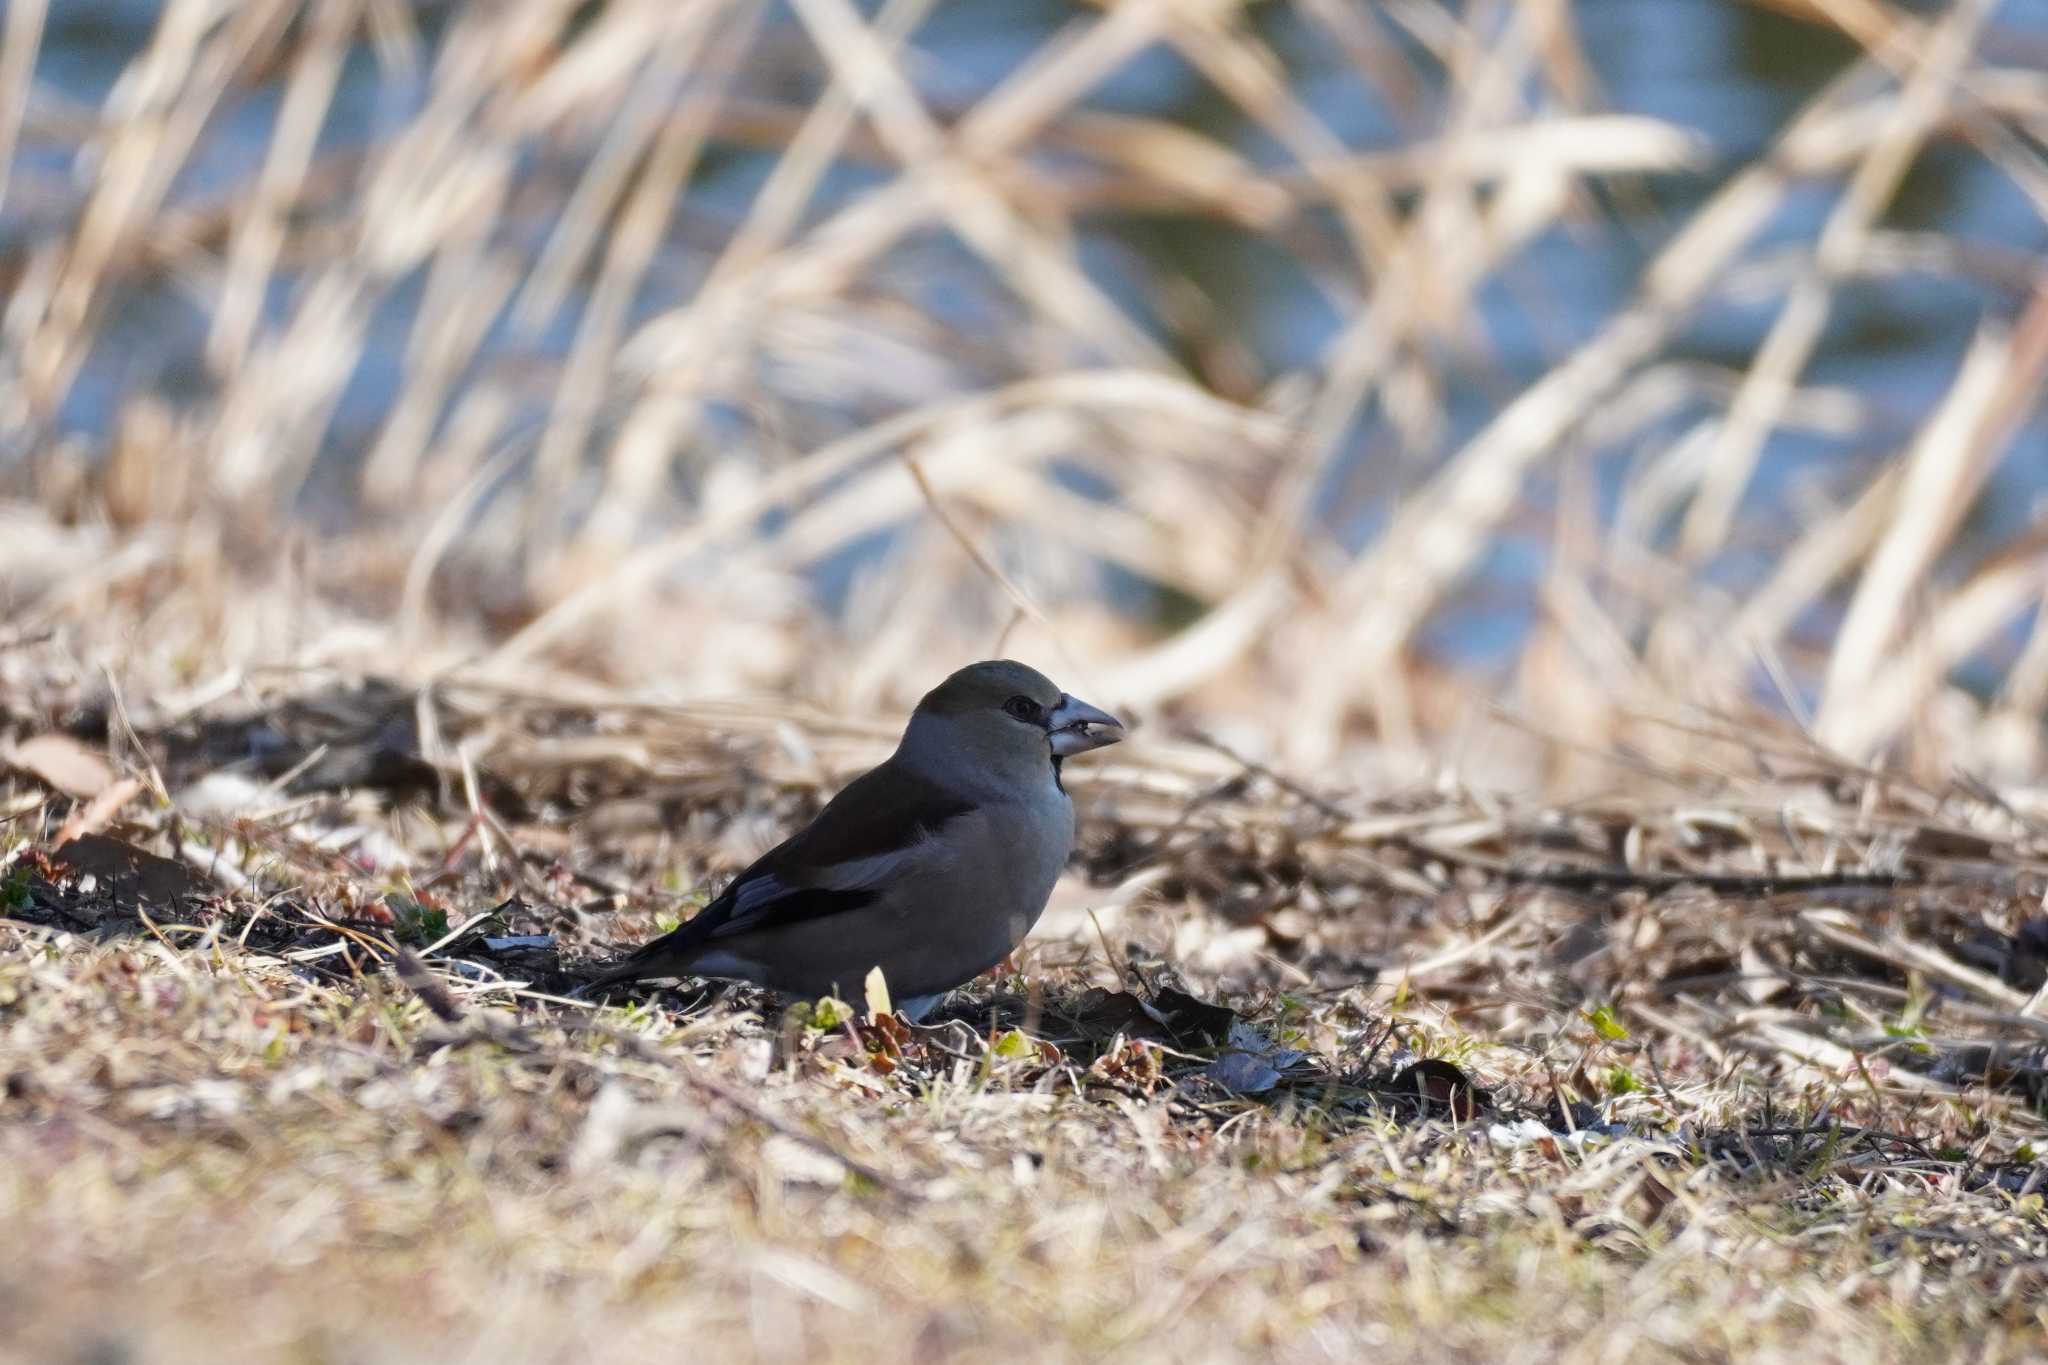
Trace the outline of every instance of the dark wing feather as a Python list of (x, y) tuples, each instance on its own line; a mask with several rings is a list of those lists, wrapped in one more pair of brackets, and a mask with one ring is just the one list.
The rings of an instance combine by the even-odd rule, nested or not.
[(780, 874), (799, 868), (821, 869), (895, 852), (935, 832), (950, 821), (973, 810), (975, 805), (892, 759), (858, 777), (828, 803), (810, 824), (762, 857), (741, 878), (765, 869)]
[(669, 933), (642, 946), (597, 979), (600, 985), (683, 969), (694, 952), (719, 939), (840, 915), (867, 905), (881, 893), (879, 887), (831, 885), (835, 868), (897, 852), (935, 833), (948, 822), (972, 810), (974, 805), (891, 760), (861, 776), (836, 795), (810, 824), (744, 869), (705, 909)]

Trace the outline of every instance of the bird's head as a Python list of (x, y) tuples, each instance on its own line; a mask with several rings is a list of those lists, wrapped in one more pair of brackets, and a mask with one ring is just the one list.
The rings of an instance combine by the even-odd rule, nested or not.
[(952, 754), (1005, 779), (1041, 779), (1049, 759), (1056, 773), (1060, 759), (1121, 741), (1125, 728), (1114, 716), (1062, 692), (1038, 671), (1008, 659), (975, 663), (959, 670), (922, 698), (904, 738), (908, 757), (921, 761)]

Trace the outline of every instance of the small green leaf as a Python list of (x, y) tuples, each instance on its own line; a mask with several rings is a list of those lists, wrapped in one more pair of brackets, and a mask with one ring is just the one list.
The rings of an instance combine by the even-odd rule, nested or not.
[(996, 1057), (1007, 1059), (1019, 1059), (1035, 1057), (1037, 1053), (1036, 1047), (1020, 1030), (1012, 1029), (1000, 1036), (991, 1050)]
[(1924, 1024), (1925, 1014), (1932, 1002), (1932, 996), (1918, 972), (1909, 974), (1907, 985), (1907, 997), (1903, 1007), (1897, 1017), (1884, 1023), (1885, 1031), (1889, 1036), (1900, 1039), (1917, 1041), (1926, 1039)]
[(1608, 1077), (1608, 1090), (1611, 1095), (1622, 1095), (1642, 1092), (1644, 1088), (1639, 1080), (1627, 1067), (1615, 1066), (1610, 1071)]
[(850, 1005), (834, 997), (829, 996), (820, 999), (813, 1004), (809, 1018), (806, 1022), (807, 1027), (820, 1032), (837, 1028), (852, 1018), (854, 1013)]
[(1619, 1022), (1610, 1004), (1602, 1003), (1591, 1010), (1582, 1012), (1582, 1016), (1590, 1023), (1601, 1039), (1612, 1042), (1625, 1040), (1630, 1036), (1627, 1029)]
[(427, 907), (416, 900), (394, 894), (386, 897), (386, 904), (393, 914), (398, 937), (415, 944), (424, 945), (436, 942), (446, 935), (450, 928), (446, 911)]

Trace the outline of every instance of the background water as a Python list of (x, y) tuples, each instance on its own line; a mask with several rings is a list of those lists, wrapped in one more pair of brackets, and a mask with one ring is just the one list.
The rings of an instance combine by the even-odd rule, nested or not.
[[(1858, 53), (1846, 38), (1754, 5), (1718, 0), (1582, 0), (1570, 9), (1607, 108), (1668, 120), (1696, 133), (1710, 150), (1707, 170), (1634, 182), (1576, 229), (1539, 236), (1482, 299), (1483, 343), (1447, 367), (1449, 427), (1429, 451), (1402, 451), (1364, 420), (1323, 498), (1337, 539), (1356, 547), (1384, 523), (1389, 508), (1518, 392), (1594, 333), (1632, 291), (1642, 267), (1692, 207), (1769, 143), (1791, 112)], [(1951, 381), (1967, 340), (1985, 317), (2013, 313), (2048, 247), (2040, 218), (2008, 178), (1957, 140), (1939, 138), (1923, 155), (1885, 221), (1893, 229), (1936, 228), (1976, 244), (1983, 268), (1971, 275), (1912, 274), (1849, 283), (1841, 292), (1806, 380), (1855, 390), (1875, 416), (1853, 439), (1780, 432), (1769, 444), (1745, 504), (1747, 534), (1767, 543), (1788, 532), (1802, 488), (1846, 489), (1901, 447)], [(1264, 380), (1315, 366), (1344, 320), (1345, 304), (1314, 284), (1298, 259), (1213, 218), (1127, 214), (1091, 223), (1082, 258), (1103, 285), (1145, 317), (1140, 279), (1163, 263), (1199, 280)], [(125, 291), (56, 418), (60, 434), (101, 441), (124, 396), (140, 389), (200, 398), (210, 384), (201, 355), (209, 319), (185, 280), (166, 279)], [(944, 0), (917, 33), (923, 94), (941, 108), (970, 104), (1081, 9), (1037, 0)], [(88, 117), (150, 37), (159, 7), (139, 0), (55, 0), (36, 70), (39, 106)], [(324, 521), (347, 519), (355, 469), (391, 406), (421, 293), (415, 281), (395, 290), (371, 322), (371, 342), (331, 423), (304, 510)], [(1398, 113), (1377, 101), (1309, 23), (1285, 4), (1254, 9), (1258, 29), (1288, 62), (1295, 91), (1351, 149), (1397, 148), (1434, 121), (1428, 98)], [(1511, 646), (1527, 618), (1527, 585), (1545, 561), (1550, 488), (1538, 482), (1527, 514), (1492, 548), (1472, 598), (1433, 628), (1432, 643), (1472, 661)], [(1208, 131), (1276, 167), (1287, 158), (1182, 60), (1154, 48), (1098, 90), (1090, 106), (1158, 117)], [(727, 148), (706, 159), (634, 312), (645, 318), (689, 296), (703, 265), (688, 243), (692, 225), (736, 222), (771, 162), (767, 155)], [(447, 11), (431, 4), (417, 10), (430, 58), (406, 74), (356, 51), (320, 140), (326, 150), (375, 145), (418, 108)], [(1989, 486), (1952, 571), (2039, 515), (2048, 489), (2048, 426), (2037, 409)], [(0, 226), (0, 245), (14, 245), (72, 211), (92, 165), (59, 139), (27, 138)], [(261, 88), (220, 121), (177, 186), (173, 200), (199, 204), (246, 183), (268, 144), (279, 91)], [(1703, 309), (1670, 351), (1741, 369), (1778, 311), (1776, 293), (1752, 306), (1726, 302)], [(2048, 0), (2004, 0), (1990, 38), (2011, 65), (2048, 64)], [(486, 354), (544, 367), (564, 356), (580, 314), (576, 302), (536, 330), (499, 323)], [(1749, 255), (1767, 256), (1772, 242), (1808, 246), (1833, 202), (1832, 185), (1795, 194)], [(1593, 465), (1609, 509), (1628, 467), (1705, 413), (1704, 407), (1663, 421)], [(952, 284), (962, 263), (934, 244), (925, 307), (971, 311), (982, 297)], [(877, 183), (880, 172), (844, 167), (828, 182), (827, 204)], [(284, 272), (267, 301), (272, 323), (288, 317), (296, 279)], [(1741, 574), (1739, 543), (1724, 572)]]

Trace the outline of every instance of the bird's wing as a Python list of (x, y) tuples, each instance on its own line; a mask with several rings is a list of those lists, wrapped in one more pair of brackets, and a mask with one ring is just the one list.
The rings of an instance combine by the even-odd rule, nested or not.
[(895, 762), (886, 762), (845, 787), (808, 826), (758, 859), (697, 915), (671, 932), (642, 946), (601, 979), (608, 982), (686, 965), (687, 956), (721, 939), (848, 913), (868, 905), (895, 879), (932, 858), (945, 856), (933, 839), (945, 825), (972, 811), (975, 805)]

